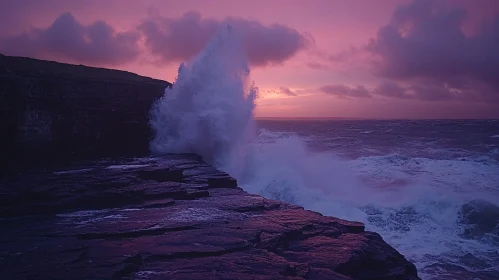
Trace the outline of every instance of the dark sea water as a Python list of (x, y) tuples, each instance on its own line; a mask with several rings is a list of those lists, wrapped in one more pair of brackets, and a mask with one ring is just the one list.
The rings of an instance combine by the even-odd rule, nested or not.
[(254, 144), (251, 161), (252, 167), (248, 174), (240, 176), (239, 181), (247, 191), (298, 204), (321, 213), (364, 222), (367, 229), (380, 233), (386, 241), (415, 263), (424, 279), (499, 279), (499, 120), (382, 120), (259, 120), (258, 125), (258, 136)]
[(440, 160), (445, 159), (461, 159), (468, 157), (499, 160), (499, 120), (372, 120), (259, 120), (259, 128), (275, 132), (293, 133), (305, 138), (311, 147), (320, 150), (329, 150), (347, 158), (354, 159), (364, 156), (379, 156), (391, 154), (398, 154), (409, 157), (421, 157)]

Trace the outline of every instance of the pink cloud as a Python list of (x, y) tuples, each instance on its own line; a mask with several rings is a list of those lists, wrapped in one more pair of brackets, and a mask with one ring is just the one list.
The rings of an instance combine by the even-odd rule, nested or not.
[(417, 99), (425, 101), (440, 101), (453, 99), (460, 100), (473, 100), (473, 97), (464, 93), (459, 93), (451, 91), (449, 88), (443, 87), (438, 85), (421, 83), (422, 84), (412, 84), (405, 86), (399, 84), (394, 82), (386, 81), (380, 84), (372, 91), (375, 95), (392, 98), (407, 99)]
[[(499, 70), (499, 16), (497, 7), (490, 17), (483, 18), (473, 33), (465, 33), (465, 26), (469, 24), (469, 9), (461, 6), (463, 1), (427, 0), (412, 0), (411, 2), (399, 5), (394, 11), (388, 24), (380, 27), (375, 37), (363, 46), (350, 48), (327, 57), (334, 66), (341, 65), (358, 72), (368, 68), (377, 80), (375, 88), (367, 92), (371, 95), (396, 99), (415, 99), (425, 101), (439, 101), (448, 100), (486, 102), (499, 102), (499, 81), (496, 76)], [(349, 93), (347, 87), (342, 93)], [(483, 3), (493, 3), (488, 1)]]
[(321, 92), (329, 95), (333, 95), (342, 98), (370, 98), (372, 97), (370, 91), (364, 87), (365, 86), (360, 85), (356, 87), (351, 87), (343, 85), (326, 85), (319, 88), (320, 93)]
[(190, 11), (177, 18), (168, 18), (157, 16), (151, 16), (142, 23), (139, 28), (146, 40), (146, 44), (152, 53), (160, 58), (162, 62), (177, 62), (189, 59), (202, 49), (220, 26), (229, 24), (241, 34), (244, 47), (250, 63), (254, 66), (280, 65), (300, 51), (306, 49), (313, 41), (310, 36), (305, 35), (292, 28), (279, 24), (265, 25), (255, 20), (248, 20), (240, 18), (230, 17), (220, 20), (209, 18), (203, 18), (197, 11)]
[(281, 93), (288, 96), (297, 96), (297, 93), (286, 87), (281, 87), (280, 89), (280, 93)]
[[(399, 6), (395, 11), (389, 24), (380, 28), (377, 35), (369, 44), (367, 49), (375, 58), (374, 70), (376, 75), (396, 81), (400, 81), (410, 85), (404, 91), (411, 91), (415, 97), (425, 100), (439, 100), (452, 98), (482, 101), (499, 101), (499, 80), (496, 75), (499, 71), (499, 19), (499, 14), (483, 22), (474, 34), (468, 35), (462, 29), (468, 13), (463, 7), (449, 5), (444, 1), (422, 0), (415, 0), (408, 4)], [(408, 95), (398, 93), (392, 88), (387, 91), (387, 95), (403, 97)]]
[(386, 80), (371, 88), (366, 88), (365, 86), (361, 85), (354, 87), (339, 84), (335, 85), (325, 85), (316, 90), (309, 90), (309, 92), (319, 91), (323, 93), (341, 98), (350, 99), (366, 98), (379, 99), (388, 98), (392, 99), (430, 101), (444, 101), (448, 100), (469, 101), (492, 101), (490, 100), (484, 100), (482, 96), (477, 95), (476, 91), (480, 88), (475, 88), (467, 90), (457, 90), (437, 84), (427, 83), (423, 82), (410, 84), (402, 84), (388, 80)]
[(139, 52), (138, 42), (139, 34), (133, 31), (125, 32), (116, 32), (112, 26), (101, 20), (96, 21), (88, 25), (80, 24), (70, 13), (66, 13), (59, 16), (50, 26), (45, 29), (33, 28), (26, 32), (18, 35), (2, 38), (2, 42), (0, 46), (0, 50), (8, 55), (12, 55), (27, 56), (46, 59), (59, 58), (70, 60), (74, 62), (103, 65), (117, 65), (132, 61), (138, 56)]
[(326, 64), (318, 62), (310, 62), (306, 63), (306, 65), (307, 67), (315, 70), (325, 70), (329, 69), (329, 66)]
[(278, 89), (272, 89), (267, 91), (267, 93), (281, 95), (281, 94), (287, 96), (293, 97), (298, 95), (299, 90), (291, 90), (290, 88), (286, 87), (281, 87)]

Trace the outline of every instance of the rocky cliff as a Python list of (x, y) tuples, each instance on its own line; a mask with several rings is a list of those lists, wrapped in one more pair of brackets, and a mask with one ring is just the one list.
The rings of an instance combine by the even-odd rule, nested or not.
[(0, 180), (0, 279), (241, 279), (358, 279), (373, 280), (418, 279), (416, 268), (377, 234), (365, 230), (363, 224), (325, 216), (296, 206), (245, 193), (231, 177), (203, 163), (194, 156), (173, 155), (161, 158), (132, 159), (125, 161), (102, 161), (84, 165), (66, 166), (62, 169), (24, 172), (9, 180)]
[[(147, 153), (150, 134), (148, 123), (148, 112), (154, 100), (160, 97), (169, 83), (125, 72), (56, 63), (25, 58), (0, 56), (0, 128), (2, 132), (0, 147), (2, 172), (9, 171), (7, 167), (35, 166), (40, 163), (43, 168), (20, 169), (0, 178), (0, 279), (366, 279), (418, 279), (416, 268), (377, 234), (365, 230), (362, 224), (324, 216), (299, 207), (244, 192), (233, 178), (205, 164), (198, 157), (190, 155), (171, 155), (160, 158), (132, 158)], [(95, 161), (77, 161), (94, 157), (101, 159)]]
[(168, 82), (140, 76), (129, 72), (66, 64), (20, 57), (0, 56), (0, 130), (2, 134), (0, 146), (1, 159), (0, 164), (2, 171), (7, 167), (31, 165), (68, 159), (147, 154), (151, 132), (148, 125), (148, 112), (153, 102), (163, 94), (166, 87), (171, 86)]

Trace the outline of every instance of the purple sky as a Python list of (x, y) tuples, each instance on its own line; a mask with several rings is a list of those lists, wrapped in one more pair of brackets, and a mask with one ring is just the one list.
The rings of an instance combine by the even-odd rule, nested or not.
[(499, 118), (499, 1), (495, 0), (273, 0), (177, 0), (152, 0), (146, 1), (120, 0), (0, 0), (0, 52), (6, 55), (17, 55), (126, 70), (174, 82), (179, 63), (199, 52), (221, 24), (230, 23), (242, 36), (245, 50), (252, 68), (252, 77), (260, 90), (256, 113), (260, 117), (268, 116), (386, 118)]

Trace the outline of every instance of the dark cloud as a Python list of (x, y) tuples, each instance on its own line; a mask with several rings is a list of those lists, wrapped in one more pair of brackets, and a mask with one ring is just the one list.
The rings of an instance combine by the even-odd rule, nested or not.
[(291, 58), (299, 51), (308, 47), (314, 41), (311, 37), (300, 33), (296, 30), (280, 24), (264, 25), (257, 21), (238, 18), (227, 18), (223, 20), (204, 18), (196, 11), (191, 11), (178, 18), (167, 18), (156, 16), (152, 16), (144, 21), (139, 28), (146, 39), (146, 44), (153, 54), (159, 56), (164, 63), (175, 62), (187, 60), (203, 49), (209, 40), (222, 25), (229, 24), (239, 31), (242, 36), (242, 41), (250, 63), (255, 66), (278, 65)]
[(406, 86), (403, 86), (393, 82), (383, 82), (374, 89), (372, 93), (376, 95), (381, 96), (392, 98), (407, 99), (415, 99), (427, 101), (438, 101), (454, 99), (466, 99), (462, 93), (452, 92), (451, 89), (444, 86), (440, 86), (431, 84), (422, 84), (420, 85), (414, 84)]
[(458, 91), (446, 86), (431, 84), (427, 84), (423, 83), (419, 84), (409, 84), (405, 85), (390, 81), (384, 81), (373, 88), (367, 88), (363, 85), (359, 85), (355, 87), (351, 87), (339, 84), (340, 85), (325, 85), (318, 89), (319, 92), (343, 98), (378, 98), (409, 99), (427, 101), (441, 101), (450, 100), (475, 101), (480, 97), (474, 96), (475, 92), (472, 90), (467, 91), (465, 90)]
[(299, 92), (302, 92), (302, 90), (292, 90), (286, 87), (281, 87), (277, 90), (274, 89), (266, 91), (269, 93), (276, 94), (281, 94), (289, 96), (297, 96)]
[(329, 69), (329, 66), (321, 63), (315, 62), (309, 62), (305, 65), (309, 68), (316, 70), (324, 70)]
[(295, 92), (290, 89), (286, 87), (281, 87), (280, 89), (280, 93), (281, 93), (288, 96), (297, 96), (296, 92)]
[(413, 99), (427, 101), (446, 101), (450, 100), (471, 101), (493, 102), (497, 100), (493, 94), (489, 93), (484, 95), (487, 89), (478, 85), (471, 88), (465, 88), (457, 89), (446, 84), (430, 83), (420, 82), (422, 83), (411, 83), (403, 85), (392, 81), (384, 81), (371, 91), (372, 94), (380, 97), (384, 97), (400, 99)]
[(1, 51), (8, 55), (13, 55), (26, 56), (49, 59), (54, 58), (58, 59), (63, 58), (76, 62), (103, 65), (116, 65), (132, 61), (138, 56), (139, 52), (138, 41), (140, 35), (136, 32), (117, 32), (109, 25), (104, 21), (96, 21), (89, 25), (80, 24), (70, 13), (66, 13), (59, 16), (48, 28), (44, 29), (33, 28), (27, 32), (21, 34), (1, 39), (0, 47)]
[(407, 89), (401, 86), (396, 83), (388, 81), (385, 81), (378, 85), (378, 86), (373, 92), (374, 94), (391, 98), (401, 98), (403, 99), (408, 98), (412, 98), (410, 97), (412, 96), (407, 93)]
[(358, 87), (350, 87), (343, 85), (326, 85), (319, 88), (320, 93), (321, 92), (329, 95), (333, 95), (342, 98), (370, 98), (372, 97), (370, 91), (363, 86), (361, 85), (356, 86)]
[(367, 51), (375, 56), (374, 70), (377, 75), (408, 85), (398, 89), (392, 86), (383, 85), (379, 93), (392, 97), (400, 97), (404, 98), (408, 96), (425, 100), (441, 100), (455, 98), (480, 101), (499, 101), (499, 15), (482, 22), (479, 28), (472, 34), (465, 34), (462, 27), (468, 15), (464, 8), (449, 5), (447, 1), (423, 0), (415, 0), (408, 4), (399, 6), (395, 11), (389, 24), (381, 28), (376, 37), (368, 44)]

